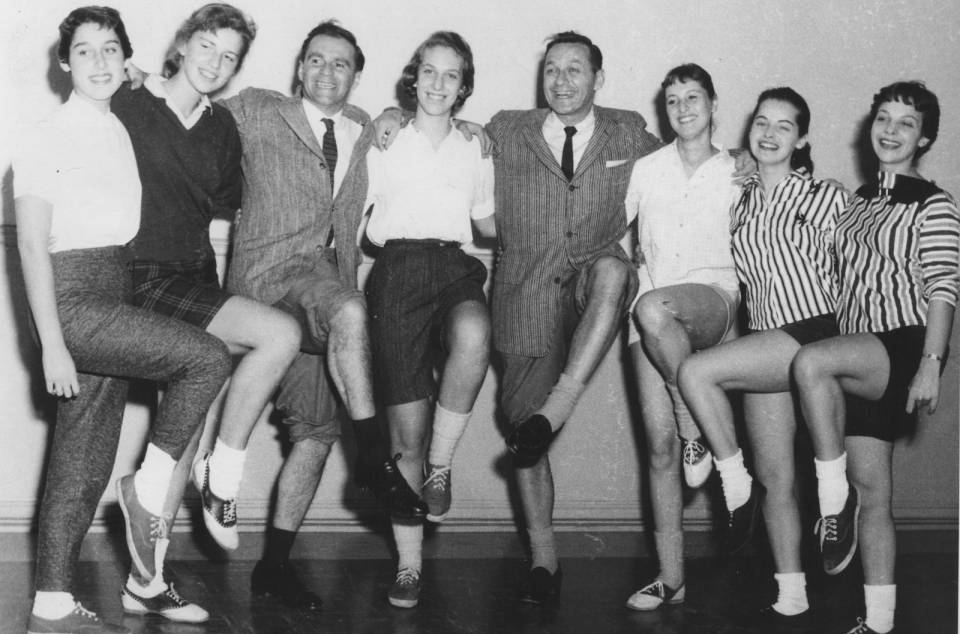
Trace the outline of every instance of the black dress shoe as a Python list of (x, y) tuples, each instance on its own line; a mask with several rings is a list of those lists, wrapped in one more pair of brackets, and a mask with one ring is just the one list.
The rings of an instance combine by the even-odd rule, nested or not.
[(519, 600), (526, 603), (539, 604), (557, 597), (560, 591), (562, 580), (562, 571), (558, 563), (557, 571), (552, 574), (542, 567), (535, 567), (529, 571), (526, 578), (520, 587)]
[(397, 467), (396, 461), (401, 455), (397, 454), (394, 458), (387, 458), (378, 462), (374, 460), (369, 461), (361, 457), (358, 461), (357, 468), (356, 483), (362, 488), (370, 490), (374, 495), (387, 509), (392, 518), (403, 520), (421, 520), (428, 514), (427, 506), (411, 488)]
[(735, 554), (741, 550), (751, 541), (759, 516), (761, 503), (765, 490), (760, 483), (755, 480), (752, 482), (750, 495), (747, 501), (729, 514), (724, 541), (724, 550), (729, 554)]
[(292, 566), (288, 563), (276, 565), (269, 565), (261, 560), (256, 565), (251, 576), (251, 592), (254, 597), (271, 597), (289, 607), (311, 611), (319, 611), (322, 607), (322, 601), (320, 597), (311, 591), (305, 588)]
[(507, 445), (509, 450), (516, 455), (518, 462), (527, 466), (536, 463), (549, 447), (556, 435), (552, 428), (549, 419), (539, 414), (535, 414), (516, 426), (507, 438)]

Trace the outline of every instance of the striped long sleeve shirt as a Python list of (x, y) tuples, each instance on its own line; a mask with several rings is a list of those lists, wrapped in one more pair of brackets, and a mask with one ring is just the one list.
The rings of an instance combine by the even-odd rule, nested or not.
[(738, 276), (746, 288), (746, 303), (749, 329), (767, 330), (820, 315), (833, 313), (836, 308), (836, 285), (833, 238), (837, 220), (847, 201), (843, 190), (813, 177), (803, 168), (792, 172), (778, 183), (768, 199), (757, 174), (748, 179), (733, 213), (731, 230), (734, 259)]
[(860, 188), (838, 221), (836, 240), (840, 289), (837, 313), (839, 327), (842, 333), (883, 332), (906, 326), (925, 325), (928, 303), (939, 298), (955, 307), (960, 288), (960, 213), (953, 198), (930, 181), (880, 171), (877, 182)]

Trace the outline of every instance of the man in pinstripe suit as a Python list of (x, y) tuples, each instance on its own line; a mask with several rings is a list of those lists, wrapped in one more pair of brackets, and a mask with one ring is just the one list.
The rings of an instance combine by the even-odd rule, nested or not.
[(627, 229), (624, 199), (633, 161), (661, 147), (638, 113), (594, 106), (594, 96), (604, 81), (601, 50), (588, 38), (572, 31), (555, 35), (547, 44), (543, 67), (543, 90), (549, 109), (498, 112), (486, 129), (496, 145), (496, 215), (500, 252), (493, 289), (493, 343), (502, 360), (501, 407), (514, 428), (507, 441), (516, 458), (516, 474), (532, 552), (532, 568), (519, 594), (522, 601), (539, 603), (559, 593), (561, 577), (552, 528), (554, 486), (547, 451), (552, 440), (572, 412), (584, 388), (614, 340), (629, 302), (637, 290), (635, 268), (619, 243)]

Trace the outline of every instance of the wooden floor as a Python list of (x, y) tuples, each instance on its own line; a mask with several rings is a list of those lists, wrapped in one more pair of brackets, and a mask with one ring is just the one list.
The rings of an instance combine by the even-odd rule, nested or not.
[[(773, 599), (774, 588), (769, 563), (758, 555), (731, 560), (703, 557), (688, 560), (686, 604), (649, 613), (632, 612), (624, 607), (625, 599), (656, 571), (650, 558), (564, 558), (564, 581), (561, 599), (553, 606), (525, 606), (514, 601), (515, 587), (526, 565), (518, 559), (426, 559), (420, 606), (410, 610), (391, 608), (385, 598), (394, 570), (387, 559), (314, 559), (295, 562), (304, 579), (325, 599), (325, 610), (315, 615), (284, 609), (269, 601), (250, 601), (249, 580), (254, 561), (213, 562), (200, 560), (175, 560), (167, 564), (182, 594), (204, 605), (211, 613), (211, 620), (202, 626), (177, 625), (156, 617), (123, 616), (118, 593), (126, 567), (119, 561), (81, 561), (77, 594), (85, 605), (139, 633), (406, 633), (507, 632), (601, 634), (617, 632), (715, 634), (769, 633), (763, 629), (744, 626), (741, 615)], [(957, 633), (957, 554), (912, 553), (898, 557), (898, 632)], [(839, 577), (810, 574), (810, 595), (818, 623), (809, 633), (845, 633), (862, 611), (862, 581), (859, 577), (859, 558)], [(30, 606), (33, 570), (31, 562), (0, 562), (0, 633), (23, 633)]]

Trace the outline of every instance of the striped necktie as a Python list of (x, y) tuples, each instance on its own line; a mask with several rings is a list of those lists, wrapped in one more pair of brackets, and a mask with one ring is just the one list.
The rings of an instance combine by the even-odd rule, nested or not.
[(566, 136), (562, 150), (561, 163), (561, 168), (568, 181), (572, 180), (574, 169), (572, 138), (577, 131), (576, 127), (572, 126), (568, 126), (564, 128)]
[(322, 152), (328, 169), (331, 187), (331, 196), (334, 192), (335, 172), (338, 154), (337, 145), (334, 132), (334, 120), (327, 118), (323, 118), (322, 121), (327, 128), (323, 136), (322, 143)]

